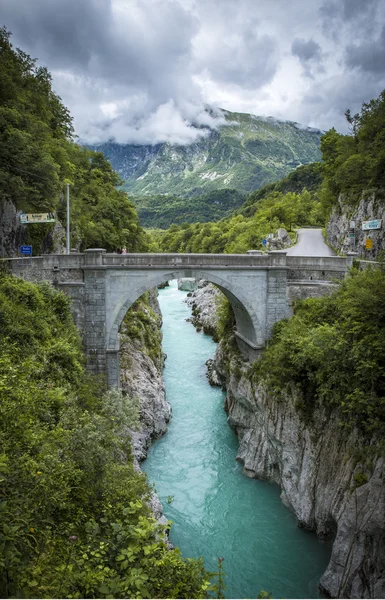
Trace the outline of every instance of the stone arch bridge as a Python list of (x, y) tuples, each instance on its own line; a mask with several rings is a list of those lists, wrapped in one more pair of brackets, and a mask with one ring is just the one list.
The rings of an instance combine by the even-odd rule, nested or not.
[(72, 301), (72, 309), (77, 325), (81, 332), (89, 369), (92, 373), (105, 375), (109, 386), (120, 386), (119, 363), (119, 329), (125, 314), (132, 304), (147, 290), (171, 279), (189, 277), (206, 280), (218, 286), (231, 302), (236, 320), (236, 337), (240, 350), (247, 359), (253, 360), (260, 354), (275, 322), (290, 316), (292, 299), (326, 294), (335, 279), (342, 279), (352, 265), (353, 256), (341, 257), (311, 257), (287, 256), (285, 251), (268, 252), (264, 254), (254, 251), (241, 255), (220, 254), (109, 254), (103, 249), (90, 249), (83, 253), (72, 253), (68, 255), (48, 255), (25, 259), (10, 259), (6, 261), (13, 274), (33, 282), (48, 281), (69, 295)]

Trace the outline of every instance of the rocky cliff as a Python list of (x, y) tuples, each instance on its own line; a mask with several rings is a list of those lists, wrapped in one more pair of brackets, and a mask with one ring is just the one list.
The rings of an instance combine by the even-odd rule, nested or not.
[[(243, 463), (245, 475), (276, 482), (281, 488), (281, 499), (296, 515), (300, 527), (315, 531), (320, 538), (333, 540), (332, 555), (327, 569), (321, 579), (320, 586), (323, 592), (331, 597), (352, 598), (385, 598), (385, 466), (383, 457), (376, 456), (374, 439), (366, 455), (371, 457), (364, 461), (357, 456), (365, 455), (365, 444), (356, 431), (344, 435), (337, 418), (321, 407), (310, 424), (304, 421), (297, 408), (299, 398), (293, 393), (285, 397), (285, 401), (278, 401), (262, 387), (252, 382), (249, 363), (244, 363), (230, 340), (221, 340), (214, 359), (208, 366), (209, 379), (212, 384), (221, 385), (227, 389), (226, 409), (230, 426), (237, 432), (240, 444), (237, 459)], [(209, 305), (201, 300), (195, 303), (196, 310), (201, 305)]]
[(191, 321), (198, 331), (202, 330), (206, 333), (215, 337), (217, 329), (218, 319), (216, 311), (217, 301), (222, 294), (217, 287), (201, 279), (197, 284), (198, 288), (193, 293), (189, 294), (186, 300), (187, 304), (192, 308), (192, 314)]
[[(145, 302), (140, 298), (126, 316), (122, 324), (120, 340), (121, 344), (121, 378), (122, 390), (138, 403), (140, 415), (140, 427), (135, 431), (130, 431), (135, 463), (139, 470), (139, 463), (145, 459), (152, 440), (165, 434), (171, 415), (171, 408), (166, 399), (162, 370), (165, 357), (162, 350), (160, 328), (162, 323), (161, 314), (157, 298), (157, 288), (147, 291)], [(152, 512), (160, 524), (167, 525), (168, 521), (163, 514), (163, 508), (157, 496), (154, 492), (150, 500)], [(168, 546), (172, 546), (167, 540)]]
[(220, 350), (215, 359), (213, 373), (215, 380), (226, 378), (228, 422), (237, 432), (240, 444), (237, 458), (243, 463), (245, 474), (249, 476), (273, 481), (280, 485), (282, 501), (295, 512), (299, 526), (315, 531), (321, 539), (330, 538), (334, 540), (330, 563), (320, 582), (321, 589), (331, 597), (356, 598), (379, 598), (385, 596), (385, 487), (384, 483), (385, 469), (384, 458), (374, 458), (366, 464), (357, 461), (354, 451), (364, 446), (357, 433), (344, 436), (337, 420), (323, 409), (318, 411), (311, 425), (305, 424), (296, 408), (297, 399), (295, 394), (286, 397), (285, 402), (278, 402), (261, 387), (254, 387), (248, 377), (248, 366), (239, 368), (239, 361), (224, 359)]
[[(362, 193), (358, 201), (353, 202), (351, 198), (341, 195), (336, 206), (333, 210), (327, 228), (327, 235), (328, 243), (334, 248), (342, 253), (350, 251), (356, 251), (360, 257), (370, 260), (378, 257), (380, 253), (385, 251), (385, 193), (383, 190), (374, 192), (368, 191)], [(378, 219), (382, 220), (382, 226), (380, 230), (363, 231), (361, 227), (363, 221), (373, 220)], [(355, 221), (355, 240), (349, 237), (350, 221)], [(368, 238), (373, 239), (373, 250), (365, 250), (365, 243)]]
[(161, 436), (167, 431), (167, 427), (171, 414), (171, 408), (166, 398), (162, 373), (164, 358), (161, 346), (161, 336), (160, 332), (161, 316), (157, 296), (157, 289), (148, 291), (146, 304), (139, 301), (128, 314), (123, 323), (121, 333), (121, 378), (122, 388), (131, 398), (136, 398), (139, 404), (141, 426), (139, 431), (132, 432), (132, 440), (135, 458), (140, 462), (145, 459), (151, 440)]

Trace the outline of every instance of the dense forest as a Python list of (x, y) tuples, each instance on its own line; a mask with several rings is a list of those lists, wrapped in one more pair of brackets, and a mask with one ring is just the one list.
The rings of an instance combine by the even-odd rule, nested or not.
[[(72, 245), (83, 249), (87, 247), (103, 247), (111, 251), (125, 247), (133, 252), (147, 250), (147, 239), (136, 212), (126, 193), (117, 189), (121, 181), (103, 155), (80, 146), (74, 142), (71, 116), (58, 97), (52, 90), (51, 77), (46, 68), (37, 65), (36, 61), (21, 50), (12, 48), (9, 33), (3, 27), (0, 31), (0, 170), (0, 202), (10, 201), (20, 210), (27, 212), (56, 212), (60, 221), (65, 225), (65, 207), (64, 190), (67, 183), (71, 184), (71, 209)], [(33, 244), (35, 254), (39, 254), (44, 240), (54, 225), (48, 224), (28, 225), (25, 241)]]
[(193, 223), (197, 221), (198, 214), (201, 222), (217, 221), (228, 216), (233, 213), (235, 209), (242, 206), (247, 197), (247, 193), (231, 189), (218, 189), (199, 195), (190, 196), (186, 198), (168, 195), (148, 196), (131, 196), (137, 210), (141, 222), (145, 227), (166, 229), (172, 224)]

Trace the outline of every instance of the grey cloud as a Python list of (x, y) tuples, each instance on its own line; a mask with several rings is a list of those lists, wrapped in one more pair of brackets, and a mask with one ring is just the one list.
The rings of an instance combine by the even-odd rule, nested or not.
[[(215, 127), (224, 120), (220, 112), (205, 112), (205, 102), (234, 110), (249, 110), (326, 129), (333, 125), (341, 129), (345, 127), (343, 114), (348, 106), (357, 111), (363, 102), (377, 95), (385, 85), (381, 67), (384, 62), (384, 46), (385, 0), (291, 0), (218, 0), (0, 0), (0, 19), (13, 34), (12, 41), (49, 68), (53, 76), (54, 88), (73, 114), (76, 132), (83, 139), (95, 142), (114, 138), (120, 142), (151, 143), (166, 141), (185, 144), (207, 134), (207, 127)], [(291, 55), (300, 61), (305, 79), (301, 81)]]
[(324, 71), (322, 63), (323, 59), (321, 46), (312, 39), (306, 40), (299, 38), (295, 38), (292, 43), (291, 50), (292, 54), (298, 57), (304, 70), (305, 77), (313, 77), (313, 69), (319, 73)]
[(353, 114), (360, 111), (363, 103), (369, 101), (373, 98), (377, 97), (382, 87), (369, 75), (363, 76), (353, 72), (349, 77), (343, 78), (339, 76), (334, 76), (329, 78), (324, 81), (322, 90), (317, 90), (303, 96), (299, 109), (306, 122), (325, 130), (329, 129), (333, 126), (339, 131), (347, 133), (349, 129), (345, 116), (345, 111), (349, 108)]
[(376, 20), (376, 16), (382, 13), (385, 5), (383, 0), (327, 0), (320, 5), (319, 11), (324, 34), (336, 40), (340, 39), (345, 29), (350, 30), (350, 34), (353, 34), (355, 38), (364, 38), (371, 34)]
[(358, 45), (353, 44), (346, 46), (345, 59), (345, 64), (352, 69), (356, 68), (366, 72), (374, 73), (374, 75), (383, 74), (385, 77), (385, 25), (384, 25), (379, 36), (376, 40), (362, 43)]
[[(114, 11), (111, 0), (36, 0), (32, 2), (28, 0), (0, 0), (0, 11), (6, 25), (14, 34), (14, 41), (49, 67), (53, 73), (56, 89), (64, 98), (71, 97), (74, 103), (70, 107), (74, 115), (76, 129), (81, 137), (115, 136), (118, 132), (121, 140), (123, 131), (133, 141), (147, 143), (153, 138), (157, 140), (168, 139), (173, 131), (178, 144), (205, 135), (203, 129), (190, 127), (191, 117), (205, 121), (200, 91), (191, 76), (191, 41), (197, 30), (198, 24), (195, 17), (174, 0), (159, 0), (155, 7), (152, 0), (131, 1), (129, 5), (130, 10), (125, 10), (127, 3), (121, 4), (121, 12)], [(112, 104), (116, 105), (115, 115), (110, 128), (104, 111)], [(215, 126), (215, 119), (211, 119), (211, 124)], [(170, 106), (175, 117), (171, 117)]]
[(244, 30), (240, 38), (219, 41), (217, 52), (207, 59), (207, 68), (213, 78), (218, 82), (240, 86), (250, 89), (258, 88), (272, 80), (277, 70), (278, 64), (278, 55), (276, 41), (269, 35), (259, 34), (256, 27), (249, 25)]
[(307, 41), (296, 37), (293, 41), (291, 49), (293, 55), (298, 56), (301, 61), (306, 62), (310, 60), (314, 60), (318, 62), (322, 60), (322, 54), (320, 45), (318, 43), (311, 39)]

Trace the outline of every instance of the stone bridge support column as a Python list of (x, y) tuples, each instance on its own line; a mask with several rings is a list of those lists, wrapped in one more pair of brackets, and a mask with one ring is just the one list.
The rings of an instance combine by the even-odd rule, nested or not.
[(272, 251), (267, 253), (270, 255), (270, 266), (267, 273), (267, 286), (266, 309), (266, 339), (270, 337), (272, 328), (274, 324), (282, 319), (290, 316), (290, 308), (289, 301), (287, 297), (287, 278), (286, 251)]
[(106, 268), (103, 264), (103, 254), (107, 251), (103, 249), (87, 249), (85, 253), (84, 276), (84, 295), (85, 311), (84, 334), (84, 343), (88, 369), (91, 373), (105, 377), (107, 383), (106, 331)]

